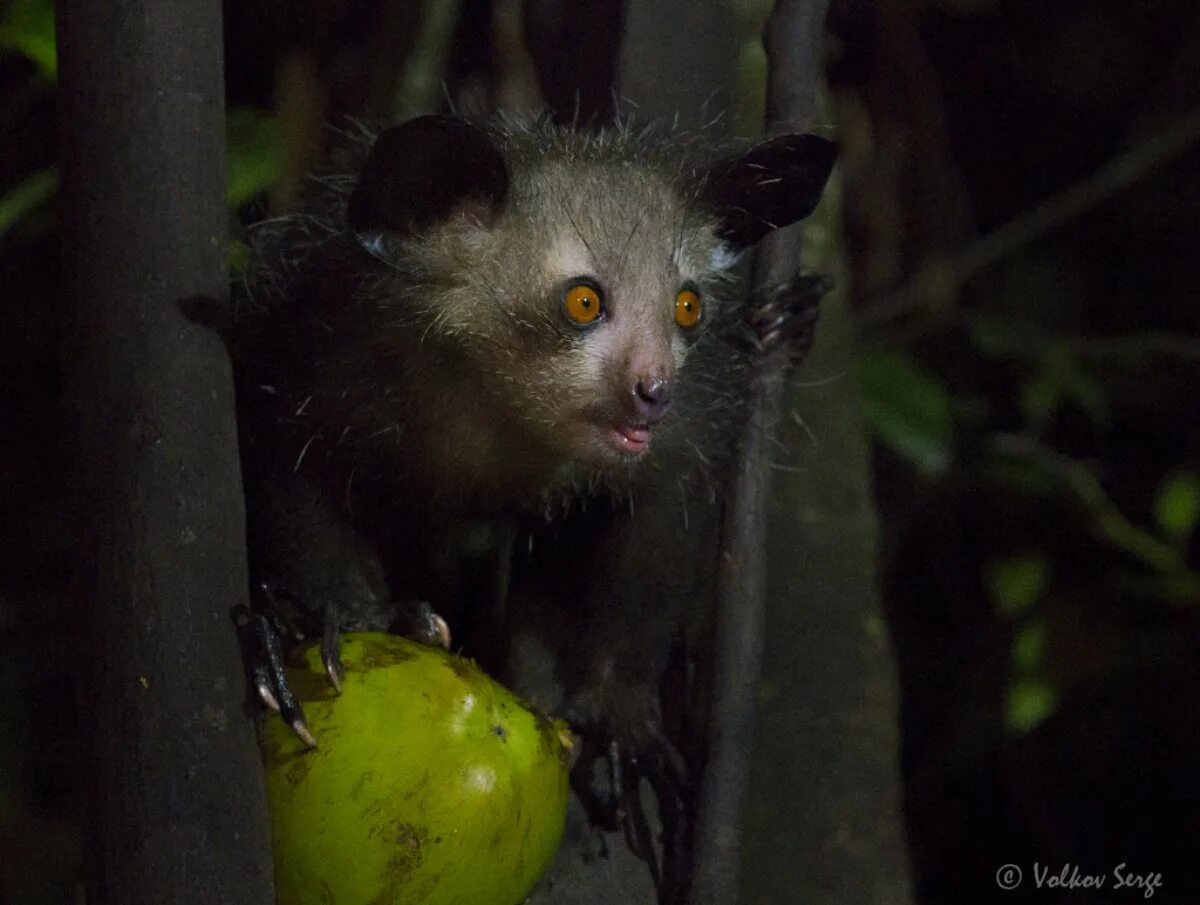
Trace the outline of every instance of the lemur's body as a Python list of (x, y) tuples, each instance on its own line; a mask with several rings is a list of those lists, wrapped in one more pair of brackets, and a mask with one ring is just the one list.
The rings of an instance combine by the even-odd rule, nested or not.
[[(504, 537), (524, 528), (543, 534), (518, 582), (553, 610), (569, 707), (584, 724), (635, 750), (654, 734), (655, 686), (667, 639), (709, 561), (688, 560), (702, 509), (714, 500), (742, 420), (752, 355), (734, 346), (754, 338), (745, 304), (733, 295), (730, 268), (738, 253), (773, 228), (806, 216), (816, 202), (833, 159), (828, 143), (810, 136), (784, 136), (712, 165), (676, 142), (620, 133), (587, 136), (558, 129), (478, 126), (450, 117), (425, 117), (384, 132), (349, 176), (334, 179), (310, 212), (265, 229), (238, 313), (236, 336), (252, 569), (289, 621), (304, 631), (390, 627), (398, 600), (429, 599), (438, 610), (437, 561), (453, 544), (431, 527), (490, 524)], [(535, 561), (539, 549), (570, 559), (549, 564)], [(767, 329), (788, 333), (788, 312)], [(791, 312), (806, 327), (809, 310)]]

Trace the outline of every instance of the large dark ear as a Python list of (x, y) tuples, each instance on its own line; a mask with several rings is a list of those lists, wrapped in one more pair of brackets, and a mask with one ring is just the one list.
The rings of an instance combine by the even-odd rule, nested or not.
[(836, 146), (824, 138), (807, 134), (786, 134), (762, 142), (743, 154), (718, 161), (710, 168), (703, 194), (719, 218), (718, 235), (734, 248), (745, 248), (757, 242), (769, 232), (807, 217), (817, 205), (836, 158)]
[(483, 131), (459, 117), (427, 114), (381, 132), (373, 145), (347, 205), (348, 224), (363, 239), (383, 231), (402, 234), (413, 234), (460, 211), (493, 212), (504, 202), (508, 189), (508, 173), (502, 153)]

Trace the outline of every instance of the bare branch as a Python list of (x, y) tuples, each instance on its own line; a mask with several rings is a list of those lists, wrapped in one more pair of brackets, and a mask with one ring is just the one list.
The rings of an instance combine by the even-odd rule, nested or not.
[[(743, 814), (754, 725), (755, 693), (761, 669), (765, 597), (766, 503), (769, 490), (768, 439), (777, 419), (786, 358), (764, 363), (753, 403), (747, 435), (738, 467), (728, 488), (718, 581), (714, 686), (709, 751), (698, 810), (692, 888), (695, 905), (737, 902)], [(820, 51), (828, 0), (778, 0), (763, 37), (768, 56), (767, 132), (773, 133), (804, 130), (815, 120), (823, 57)], [(793, 227), (773, 232), (764, 241), (756, 263), (755, 281), (761, 286), (793, 276), (799, 262), (799, 228)]]
[(936, 312), (944, 311), (968, 280), (1052, 231), (1139, 182), (1150, 173), (1186, 152), (1200, 139), (1200, 110), (1194, 110), (1130, 150), (1114, 158), (1092, 175), (1051, 198), (1037, 208), (1015, 219), (978, 240), (948, 259), (935, 258), (924, 262), (910, 279), (897, 289), (864, 306), (858, 317), (861, 329), (867, 329), (920, 308), (928, 308)]
[(1070, 493), (1088, 516), (1097, 535), (1114, 547), (1137, 559), (1150, 569), (1163, 575), (1185, 580), (1194, 592), (1200, 593), (1200, 575), (1189, 570), (1179, 551), (1129, 520), (1106, 493), (1097, 477), (1087, 466), (1060, 453), (1031, 436), (1023, 434), (1002, 434), (993, 438), (989, 445), (994, 452), (1028, 459), (1055, 476)]

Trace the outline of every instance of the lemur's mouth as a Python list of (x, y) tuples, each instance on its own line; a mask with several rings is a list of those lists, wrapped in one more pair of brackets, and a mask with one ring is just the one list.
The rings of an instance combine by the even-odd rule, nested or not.
[(611, 442), (619, 451), (629, 455), (639, 455), (648, 448), (651, 437), (651, 428), (645, 424), (621, 424), (614, 427), (610, 434)]

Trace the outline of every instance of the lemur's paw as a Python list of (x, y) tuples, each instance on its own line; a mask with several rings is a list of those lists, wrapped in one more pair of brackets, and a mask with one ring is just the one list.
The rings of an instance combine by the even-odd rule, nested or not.
[(803, 359), (812, 346), (820, 301), (832, 285), (826, 276), (811, 274), (800, 274), (787, 281), (759, 289), (753, 293), (748, 310), (746, 338), (752, 350), (764, 356), (770, 356), (779, 351), (784, 351), (791, 362), (796, 363)]
[[(280, 715), (304, 744), (312, 749), (318, 746), (317, 740), (308, 727), (302, 707), (286, 675), (284, 644), (304, 641), (306, 636), (288, 621), (268, 583), (261, 582), (254, 588), (255, 606), (253, 611), (241, 607), (236, 617), (243, 633), (245, 653), (252, 686), (265, 706)], [(425, 601), (397, 605), (392, 631), (421, 643), (449, 648), (452, 638), (447, 623)], [(336, 693), (341, 694), (344, 671), (340, 656), (341, 625), (338, 606), (330, 604), (323, 607), (320, 654), (326, 677)]]

